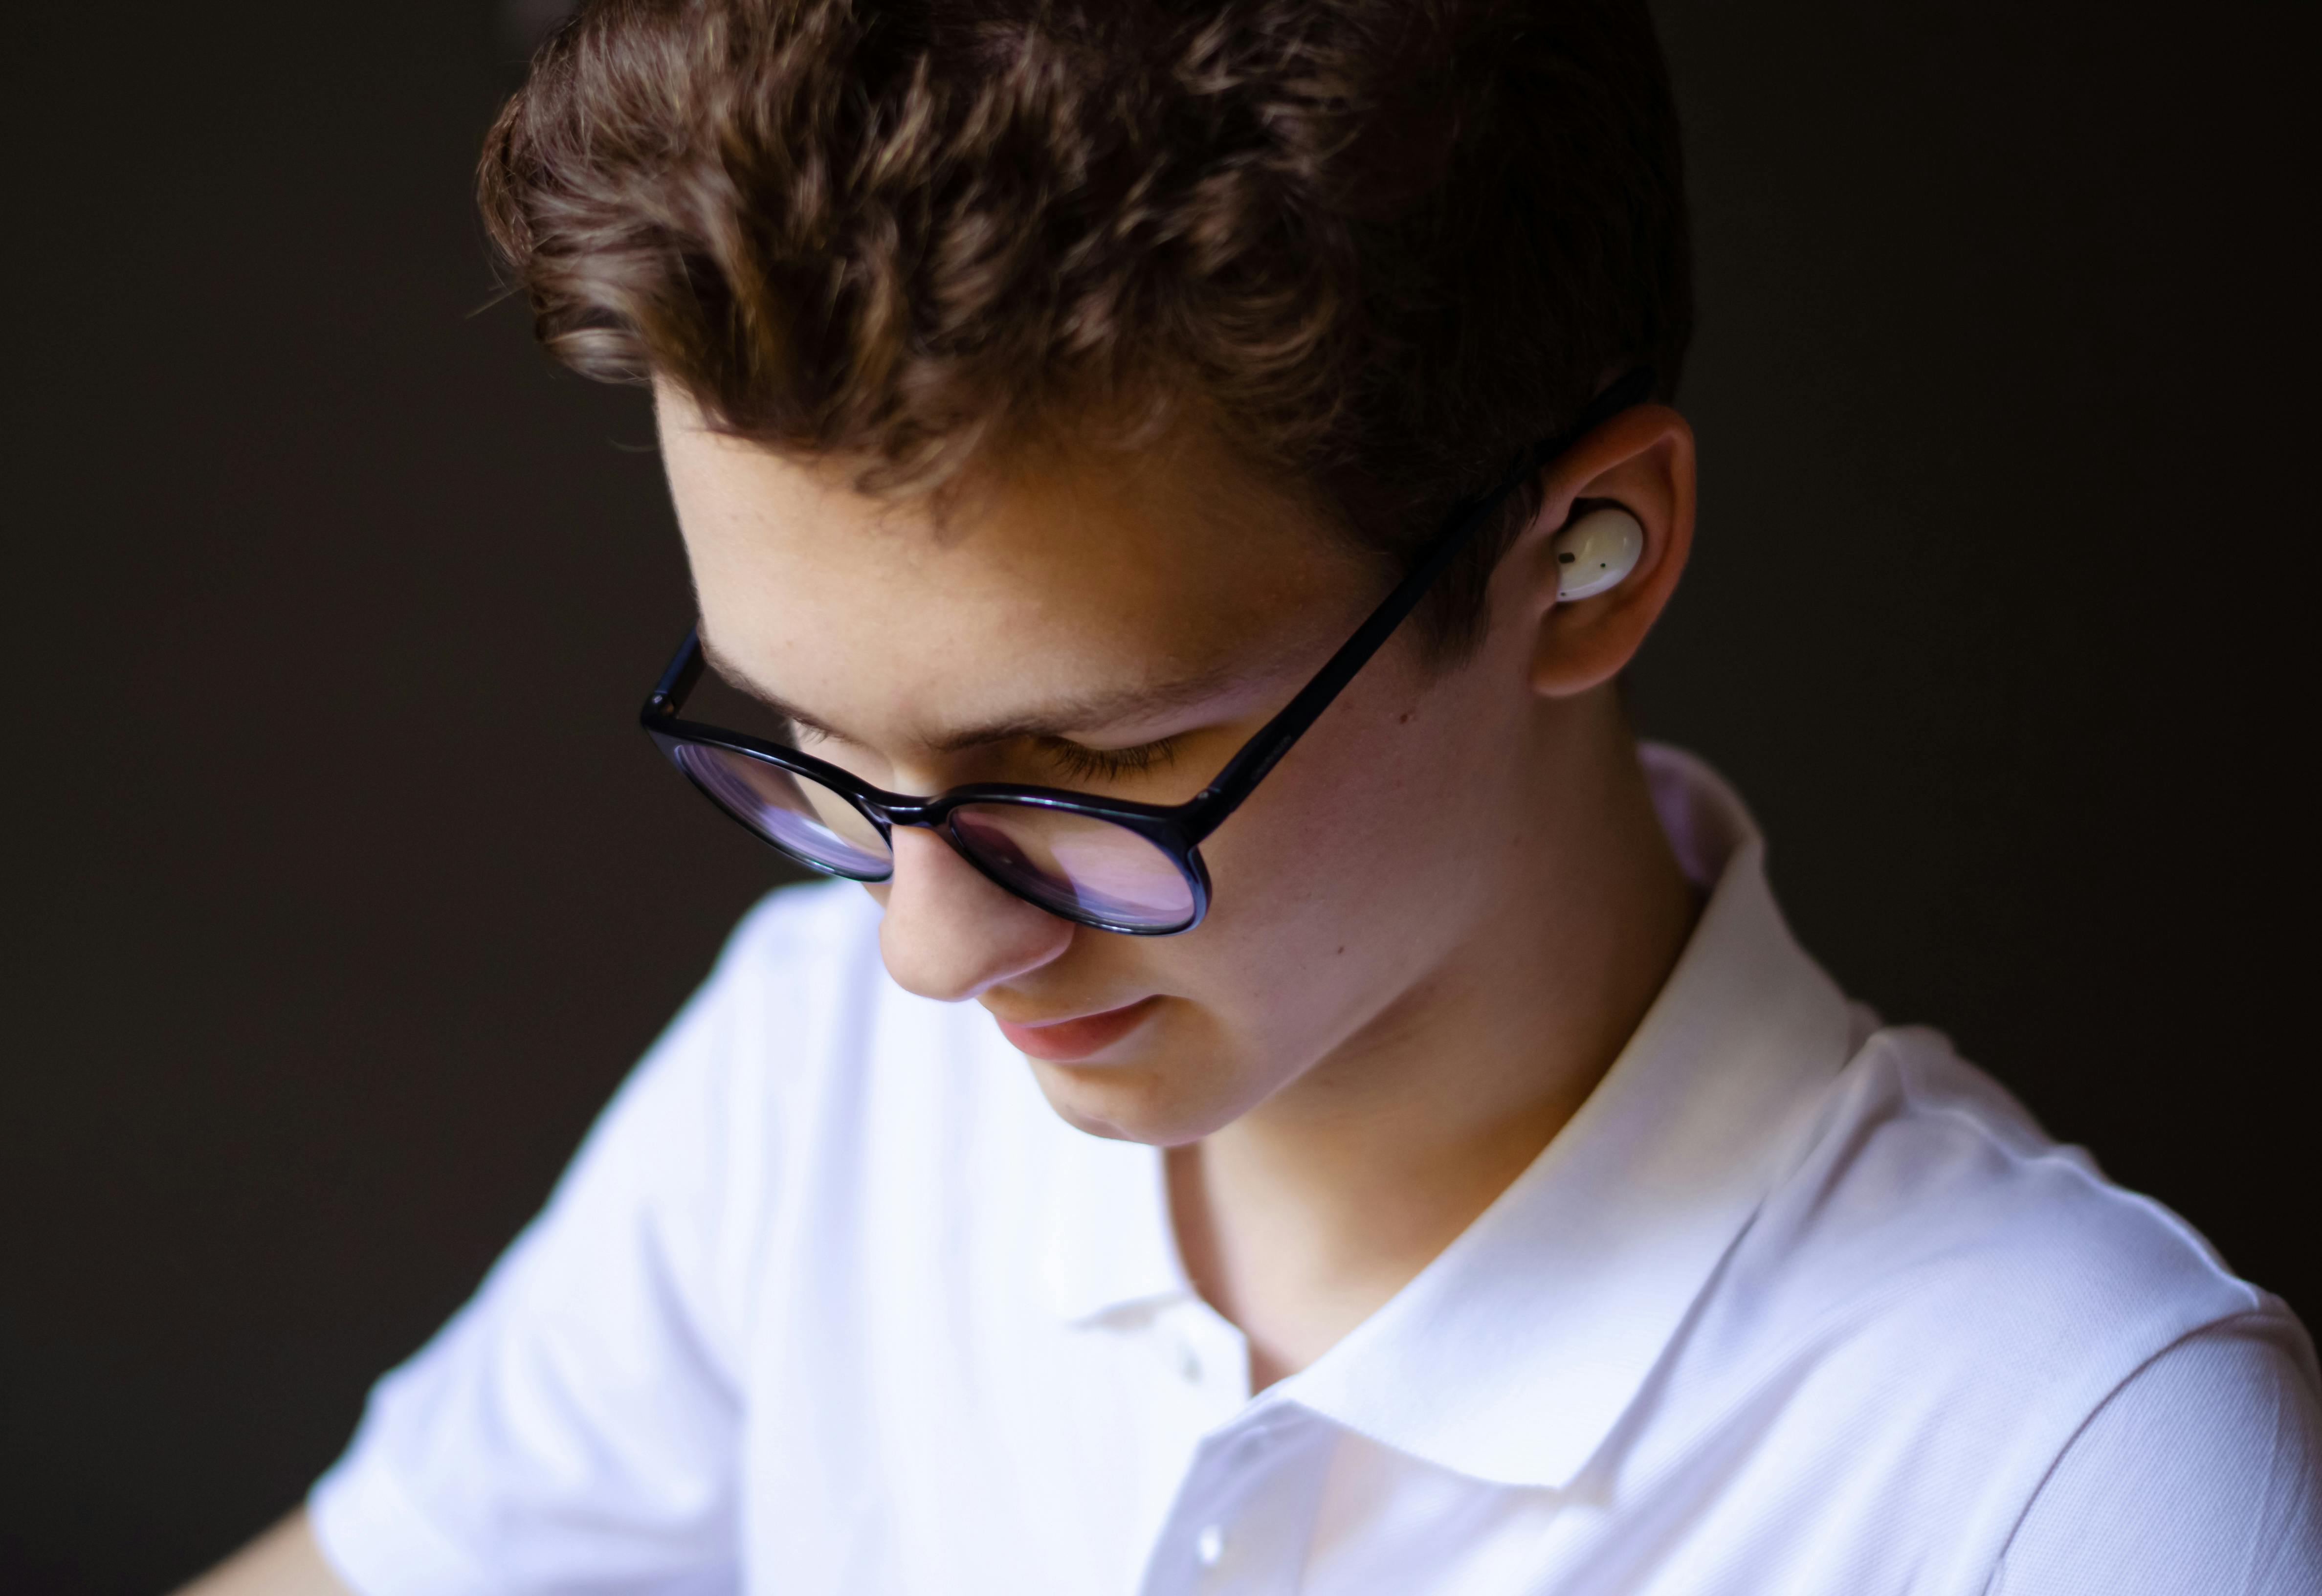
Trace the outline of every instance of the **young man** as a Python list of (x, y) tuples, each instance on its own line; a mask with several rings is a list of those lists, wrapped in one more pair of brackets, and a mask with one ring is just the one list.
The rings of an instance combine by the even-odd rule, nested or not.
[[(715, 803), (836, 881), (770, 898), (602, 1119), (547, 1209), (435, 1342), (379, 1385), (356, 1441), (297, 1518), (213, 1578), (215, 1591), (968, 1592), (2293, 1592), (2322, 1587), (2314, 1354), (2295, 1320), (2161, 1207), (2110, 1186), (1929, 1031), (1884, 1028), (1790, 940), (1741, 802), (1696, 760), (1632, 740), (1616, 681), (1679, 580), (1694, 528), (1693, 442), (1672, 396), (1690, 322), (1676, 127), (1650, 22), (1633, 3), (1475, 0), (608, 0), (553, 42), (492, 134), (485, 209), (553, 350), (588, 372), (651, 381), (702, 624), (652, 695), (647, 729)], [(703, 661), (784, 718), (763, 740), (683, 718)]]

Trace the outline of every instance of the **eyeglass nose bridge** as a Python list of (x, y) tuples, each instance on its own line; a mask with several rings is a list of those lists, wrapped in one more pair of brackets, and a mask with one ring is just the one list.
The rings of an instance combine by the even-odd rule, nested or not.
[(875, 792), (858, 795), (857, 802), (892, 850), (892, 832), (897, 827), (932, 831), (967, 863), (1003, 887), (1007, 884), (967, 846), (950, 823), (950, 816), (966, 802), (946, 794), (926, 799), (910, 799)]
[(884, 834), (896, 827), (945, 830), (952, 805), (940, 798), (915, 800), (878, 793), (859, 794), (857, 803)]

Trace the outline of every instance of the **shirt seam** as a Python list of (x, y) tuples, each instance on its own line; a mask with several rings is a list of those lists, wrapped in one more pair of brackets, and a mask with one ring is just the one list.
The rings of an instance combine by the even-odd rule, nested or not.
[(2246, 1323), (2272, 1324), (2281, 1316), (2262, 1302), (2252, 1308), (2227, 1314), (2188, 1329), (2159, 1347), (2128, 1371), (2093, 1403), (2061, 1444), (2026, 1494), (1996, 1555), (1982, 1589), (1985, 1596), (1991, 1596), (2004, 1571), (2008, 1555), (2027, 1519), (2064, 1460), (2095, 1420), (2139, 1377), (2169, 1353), (2198, 1338)]

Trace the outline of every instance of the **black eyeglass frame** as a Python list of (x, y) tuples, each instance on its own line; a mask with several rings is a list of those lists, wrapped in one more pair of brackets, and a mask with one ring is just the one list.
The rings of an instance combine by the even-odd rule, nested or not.
[[(677, 751), (684, 744), (702, 745), (757, 759), (817, 783), (844, 797), (891, 842), (894, 826), (922, 827), (943, 833), (961, 857), (1004, 890), (1062, 918), (1122, 935), (1171, 935), (1192, 930), (1205, 917), (1213, 889), (1198, 846), (1230, 817), (1419, 604), (1502, 500), (1604, 421), (1650, 399), (1657, 381), (1650, 367), (1632, 370), (1597, 395), (1569, 429), (1528, 451), (1494, 488), (1455, 509), (1431, 549), (1312, 678), (1237, 752), (1199, 793), (1180, 804), (1162, 805), (1031, 784), (993, 783), (964, 784), (925, 799), (886, 792), (824, 760), (761, 738), (678, 718), (706, 666), (696, 627), (657, 681), (640, 712), (641, 724), (667, 758), (727, 817), (786, 857), (824, 874), (870, 883), (888, 879), (892, 872), (864, 877), (807, 858), (767, 838), (717, 796), (688, 768)], [(1184, 924), (1164, 928), (1128, 924), (1044, 903), (1005, 878), (959, 838), (949, 823), (953, 812), (966, 805), (992, 803), (1057, 810), (1116, 824), (1148, 840), (1175, 865), (1191, 891), (1192, 913)]]

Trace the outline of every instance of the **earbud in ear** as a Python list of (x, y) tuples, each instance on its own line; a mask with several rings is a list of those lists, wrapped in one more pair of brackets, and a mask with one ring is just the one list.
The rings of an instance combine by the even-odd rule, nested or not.
[(1550, 546), (1559, 567), (1559, 601), (1578, 600), (1602, 592), (1618, 584), (1634, 570), (1643, 552), (1646, 539), (1640, 521), (1627, 510), (1616, 506), (1601, 506), (1582, 515), (1559, 533)]

